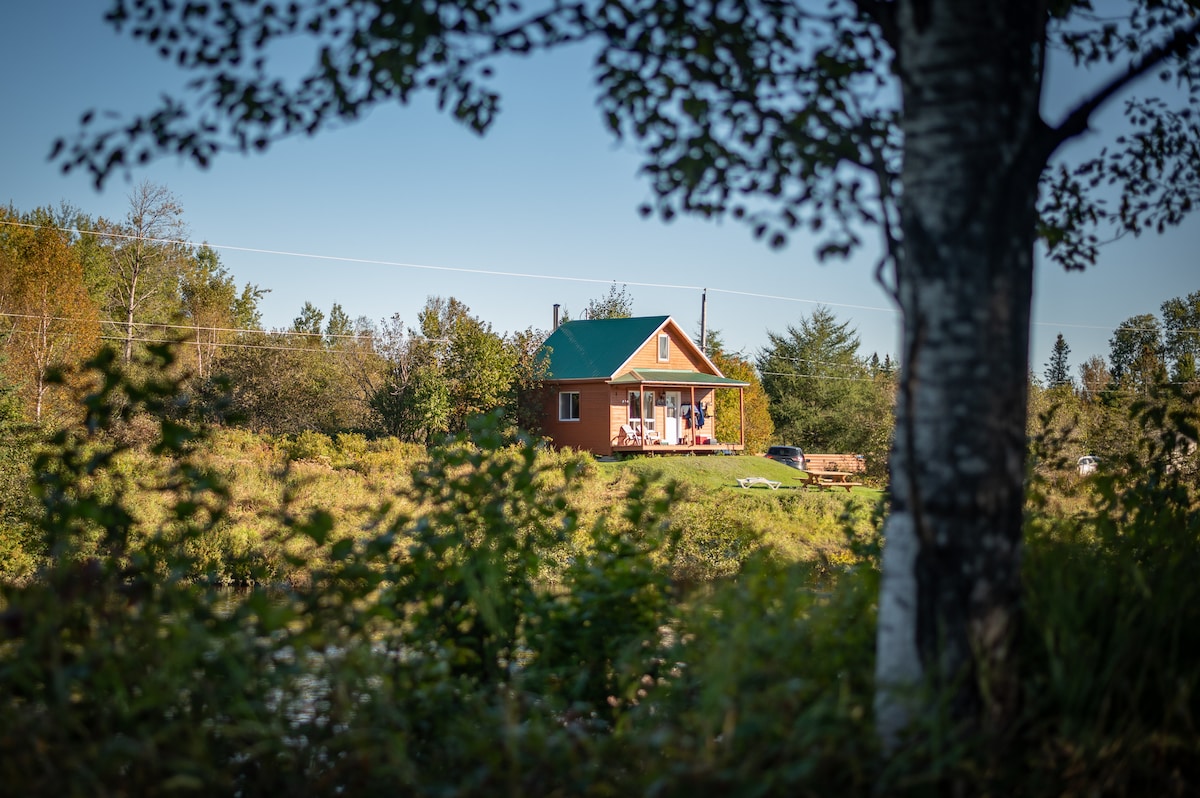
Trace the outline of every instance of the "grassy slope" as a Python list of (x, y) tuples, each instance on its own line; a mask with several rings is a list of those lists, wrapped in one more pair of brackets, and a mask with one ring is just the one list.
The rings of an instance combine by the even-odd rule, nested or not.
[[(637, 458), (615, 463), (598, 463), (598, 471), (606, 490), (599, 496), (591, 497), (587, 503), (619, 506), (623, 493), (638, 475), (679, 484), (679, 498), (669, 512), (669, 522), (683, 534), (684, 575), (701, 579), (732, 573), (750, 553), (766, 547), (785, 560), (808, 561), (821, 569), (836, 568), (854, 559), (849, 549), (848, 527), (860, 536), (870, 534), (872, 511), (882, 496), (881, 491), (857, 486), (852, 493), (809, 491), (802, 487), (796, 470), (757, 456), (662, 457)], [(760, 486), (744, 489), (737, 484), (738, 477), (759, 476), (782, 483), (777, 491)]]
[[(852, 493), (804, 491), (795, 470), (758, 456), (638, 457), (620, 462), (595, 462), (585, 470), (573, 503), (585, 531), (603, 519), (620, 518), (626, 494), (639, 477), (679, 484), (677, 499), (667, 511), (667, 522), (681, 534), (680, 577), (703, 580), (732, 573), (752, 553), (767, 546), (783, 559), (814, 562), (819, 567), (834, 567), (850, 559), (846, 530), (848, 522), (860, 535), (870, 531), (869, 514), (881, 495), (877, 490), (856, 487)], [(314, 509), (329, 509), (335, 521), (334, 537), (362, 535), (374, 516), (374, 509), (406, 492), (410, 484), (409, 469), (421, 460), (411, 449), (372, 444), (370, 452), (292, 463), (285, 476), (280, 469), (283, 459), (273, 446), (229, 446), (227, 440), (216, 458), (233, 489), (234, 500), (227, 546), (252, 547), (254, 538), (271, 538), (271, 519), (283, 494), (291, 495), (290, 512), (301, 514)], [(737, 477), (758, 476), (781, 482), (780, 490), (738, 487)], [(544, 465), (552, 471), (565, 458), (580, 457), (577, 453), (544, 454)], [(399, 506), (415, 509), (411, 503), (400, 499)], [(586, 534), (575, 545), (586, 545)]]
[[(806, 491), (801, 487), (797, 471), (758, 456), (669, 456), (641, 457), (613, 463), (593, 461), (590, 456), (566, 452), (538, 455), (549, 472), (556, 472), (566, 460), (582, 458), (587, 465), (571, 502), (583, 529), (572, 545), (587, 546), (593, 524), (621, 519), (627, 493), (639, 477), (678, 484), (677, 500), (668, 508), (665, 520), (681, 537), (681, 577), (704, 580), (734, 572), (753, 552), (768, 547), (782, 558), (832, 566), (849, 559), (846, 532), (847, 522), (860, 534), (869, 531), (869, 512), (881, 494), (875, 490), (855, 487), (853, 494)], [(297, 441), (234, 430), (218, 430), (204, 460), (229, 487), (231, 496), (227, 517), (195, 544), (204, 568), (220, 579), (240, 580), (238, 560), (271, 561), (276, 578), (287, 580), (293, 575), (282, 557), (287, 535), (284, 518), (304, 518), (310, 511), (327, 510), (333, 518), (333, 538), (366, 536), (379, 521), (378, 508), (390, 503), (390, 514), (419, 511), (409, 497), (412, 470), (426, 460), (423, 448), (385, 440), (368, 442), (351, 436), (336, 441), (316, 435), (301, 448)], [(162, 493), (134, 488), (129, 497), (131, 510), (146, 534), (168, 521), (169, 509)], [(122, 456), (120, 469), (140, 484), (154, 483), (151, 474), (164, 474), (169, 465), (139, 446)], [(779, 490), (738, 488), (737, 477), (758, 476), (783, 483)], [(9, 550), (0, 563), (0, 573), (13, 577), (29, 571), (29, 563), (14, 561)], [(18, 535), (4, 535), (10, 548), (22, 549)]]
[[(707, 489), (731, 488), (742, 490), (737, 483), (737, 478), (750, 477), (762, 477), (782, 483), (780, 489), (802, 490), (802, 486), (799, 478), (801, 472), (764, 457), (748, 455), (732, 456), (670, 457), (643, 457), (616, 463), (599, 463), (601, 469), (613, 472), (627, 469), (635, 473), (658, 473), (667, 479), (672, 479)], [(852, 493), (869, 500), (876, 498), (882, 493), (874, 488), (858, 487), (852, 489)], [(767, 489), (760, 487), (748, 489), (756, 491)]]

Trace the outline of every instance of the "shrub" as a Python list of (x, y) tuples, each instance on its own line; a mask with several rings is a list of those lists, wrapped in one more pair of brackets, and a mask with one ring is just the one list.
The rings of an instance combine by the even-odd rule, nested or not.
[(327, 466), (332, 466), (336, 453), (335, 447), (331, 438), (324, 434), (310, 430), (305, 430), (296, 435), (288, 438), (284, 444), (284, 450), (289, 461), (311, 461)]

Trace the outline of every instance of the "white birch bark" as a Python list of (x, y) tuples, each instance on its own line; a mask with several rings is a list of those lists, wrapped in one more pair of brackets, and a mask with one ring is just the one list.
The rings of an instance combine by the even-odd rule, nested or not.
[(960, 720), (1003, 714), (1011, 707), (1011, 648), (1017, 622), (1025, 415), (1036, 183), (1042, 164), (1033, 141), (1039, 131), (1040, 47), (1044, 11), (1038, 2), (964, 3), (955, 0), (900, 2), (898, 56), (903, 91), (905, 152), (901, 206), (902, 249), (896, 265), (903, 321), (903, 354), (895, 440), (891, 461), (893, 505), (885, 527), (884, 571), (879, 609), (876, 718), (882, 740), (891, 746), (911, 720), (921, 688), (940, 690)]

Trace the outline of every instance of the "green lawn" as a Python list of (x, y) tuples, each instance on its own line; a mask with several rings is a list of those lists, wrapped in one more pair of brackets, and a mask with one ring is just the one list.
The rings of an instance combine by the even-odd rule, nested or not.
[[(663, 478), (709, 490), (726, 488), (741, 492), (768, 490), (764, 487), (740, 488), (736, 479), (746, 477), (760, 477), (781, 482), (780, 490), (802, 491), (801, 472), (764, 457), (749, 455), (727, 456), (649, 456), (632, 458), (624, 461), (599, 463), (602, 473), (617, 474), (625, 470), (638, 474), (660, 474)], [(853, 488), (851, 492), (864, 498), (877, 497), (882, 491), (872, 487), (863, 486)]]

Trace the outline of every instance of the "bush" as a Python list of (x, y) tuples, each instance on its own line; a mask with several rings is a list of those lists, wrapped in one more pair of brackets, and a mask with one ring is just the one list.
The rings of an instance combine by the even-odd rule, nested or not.
[(336, 452), (332, 438), (324, 434), (310, 430), (304, 430), (298, 434), (287, 438), (283, 448), (289, 461), (309, 461), (332, 467)]
[(28, 487), (33, 475), (34, 450), (40, 443), (41, 436), (35, 428), (17, 425), (6, 426), (0, 425), (0, 581), (21, 580), (29, 577), (35, 569), (42, 552), (33, 521), (37, 505)]

